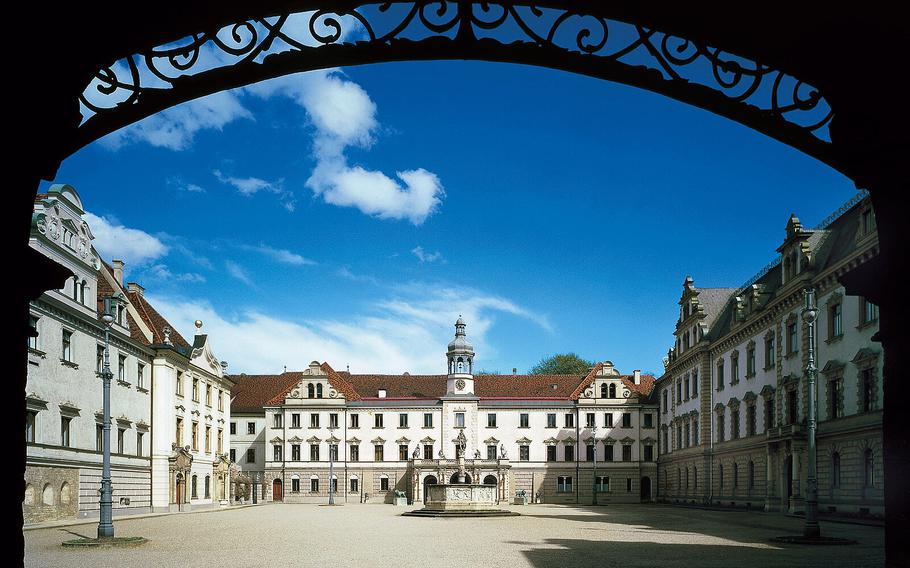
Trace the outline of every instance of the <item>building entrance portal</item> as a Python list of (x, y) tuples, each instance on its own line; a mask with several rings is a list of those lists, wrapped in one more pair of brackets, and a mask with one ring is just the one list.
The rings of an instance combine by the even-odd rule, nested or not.
[(273, 495), (273, 501), (283, 501), (282, 486), (282, 481), (279, 479), (275, 479), (273, 482), (273, 487), (272, 491)]

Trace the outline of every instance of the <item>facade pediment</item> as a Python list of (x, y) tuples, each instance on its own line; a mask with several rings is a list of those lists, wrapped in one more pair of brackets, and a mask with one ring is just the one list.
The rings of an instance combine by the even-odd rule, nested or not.
[(396, 440), (397, 445), (398, 444), (409, 444), (410, 442), (410, 440), (409, 439), (405, 437), (402, 437)]
[(361, 443), (360, 439), (356, 437), (352, 437), (347, 440), (347, 444), (357, 445)]
[(340, 439), (334, 436), (334, 434), (333, 433), (326, 441), (330, 444), (336, 444), (341, 441)]
[(375, 445), (380, 445), (385, 443), (385, 441), (383, 438), (379, 437), (372, 439), (371, 443)]
[(312, 436), (305, 441), (310, 444), (319, 444), (321, 441), (321, 439), (315, 436)]
[(627, 436), (622, 439), (621, 442), (624, 445), (629, 445), (635, 442), (635, 440), (630, 437)]
[(562, 440), (563, 443), (568, 444), (574, 444), (576, 443), (576, 439), (572, 437), (565, 438), (567, 439)]
[(279, 444), (283, 443), (283, 439), (277, 436), (273, 438), (270, 441), (271, 444)]
[(419, 441), (423, 444), (434, 444), (436, 440), (432, 438), (428, 436)]
[(608, 436), (603, 440), (604, 444), (609, 444), (611, 445), (615, 443), (616, 441), (615, 439), (609, 436)]
[(190, 360), (190, 364), (206, 372), (219, 378), (224, 376), (224, 371), (220, 360), (216, 357), (212, 351), (206, 335), (196, 335)]
[(544, 444), (549, 445), (555, 445), (559, 443), (559, 442), (560, 441), (553, 437), (547, 438), (549, 439), (544, 440)]
[(304, 441), (303, 440), (303, 439), (302, 439), (296, 435), (287, 441), (293, 444), (298, 444)]
[(494, 437), (491, 437), (484, 440), (484, 444), (490, 445), (499, 444), (499, 440)]
[(517, 440), (516, 441), (517, 444), (522, 445), (529, 445), (533, 441), (526, 437), (522, 437)]
[(172, 445), (172, 452), (168, 459), (169, 463), (169, 469), (173, 471), (187, 471), (192, 467), (193, 458), (188, 445), (183, 447), (178, 446), (175, 442)]

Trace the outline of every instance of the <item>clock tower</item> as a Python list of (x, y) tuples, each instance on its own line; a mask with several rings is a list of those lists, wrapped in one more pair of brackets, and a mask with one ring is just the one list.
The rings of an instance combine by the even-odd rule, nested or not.
[(474, 350), (472, 345), (467, 341), (465, 332), (466, 324), (460, 315), (455, 324), (455, 338), (449, 343), (447, 353), (448, 368), (447, 377), (447, 395), (474, 395), (473, 365)]

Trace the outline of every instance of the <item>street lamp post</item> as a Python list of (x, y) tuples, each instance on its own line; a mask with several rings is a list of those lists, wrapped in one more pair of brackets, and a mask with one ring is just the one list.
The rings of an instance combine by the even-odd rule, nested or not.
[(807, 488), (807, 508), (805, 517), (804, 536), (808, 538), (815, 538), (820, 536), (820, 529), (817, 518), (818, 506), (818, 494), (816, 464), (817, 395), (816, 390), (816, 383), (817, 367), (815, 361), (815, 325), (819, 311), (815, 305), (815, 289), (809, 288), (805, 290), (806, 302), (802, 315), (808, 326), (808, 341), (806, 374), (808, 383), (808, 424), (807, 441), (808, 463)]
[(330, 442), (329, 449), (329, 457), (330, 461), (329, 470), (328, 502), (329, 505), (334, 505), (333, 478), (334, 478), (333, 469), (333, 463), (332, 446)]
[(596, 469), (597, 465), (597, 446), (596, 433), (597, 429), (596, 424), (592, 427), (593, 449), (593, 505), (597, 505), (597, 491), (598, 487), (597, 480), (597, 473)]
[(112, 377), (109, 355), (110, 329), (114, 321), (120, 299), (119, 295), (103, 298), (104, 306), (104, 312), (101, 319), (105, 326), (105, 344), (101, 376), (103, 380), (103, 424), (102, 447), (103, 454), (101, 487), (100, 492), (100, 508), (99, 523), (97, 533), (98, 538), (114, 538), (114, 527), (112, 521), (112, 486), (110, 466), (110, 432), (111, 426), (110, 403), (110, 392)]

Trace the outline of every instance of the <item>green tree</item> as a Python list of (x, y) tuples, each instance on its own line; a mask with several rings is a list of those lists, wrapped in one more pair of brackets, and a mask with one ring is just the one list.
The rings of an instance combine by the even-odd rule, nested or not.
[(565, 354), (557, 354), (541, 359), (540, 362), (530, 369), (529, 373), (533, 375), (560, 374), (571, 374), (575, 375), (586, 374), (595, 363), (584, 359), (574, 353), (567, 353)]

